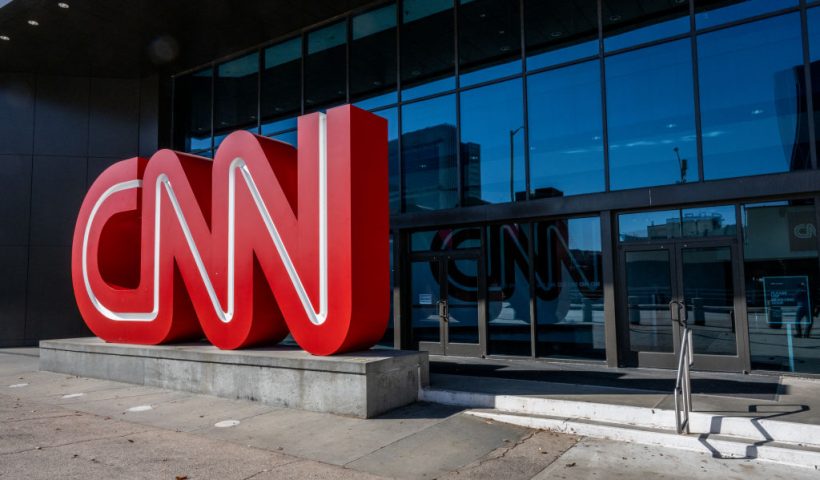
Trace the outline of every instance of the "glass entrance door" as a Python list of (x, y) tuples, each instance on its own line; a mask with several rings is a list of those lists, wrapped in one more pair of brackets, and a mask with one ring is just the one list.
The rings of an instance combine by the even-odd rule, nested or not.
[(432, 354), (478, 356), (482, 355), (485, 336), (482, 305), (483, 280), (480, 255), (456, 253), (416, 257), (411, 262), (411, 297), (410, 304), (411, 332), (414, 343), (418, 343), (418, 349)]
[(623, 248), (622, 255), (624, 295), (629, 347), (632, 356), (639, 366), (667, 368), (675, 368), (681, 337), (681, 328), (672, 320), (669, 303), (674, 300), (685, 304), (686, 319), (693, 332), (693, 344), (695, 355), (695, 369), (741, 371), (747, 369), (748, 357), (743, 299), (739, 287), (739, 276), (736, 247), (732, 242), (680, 242), (667, 245), (648, 245), (636, 248)]

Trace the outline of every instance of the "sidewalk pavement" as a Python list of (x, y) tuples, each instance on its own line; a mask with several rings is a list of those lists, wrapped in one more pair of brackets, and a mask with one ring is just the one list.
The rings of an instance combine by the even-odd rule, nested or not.
[(541, 479), (636, 478), (675, 478), (802, 479), (817, 478), (817, 471), (750, 460), (717, 459), (700, 453), (608, 441), (534, 430), (467, 415), (461, 408), (420, 402), (368, 420), (265, 406), (255, 402), (231, 400), (38, 371), (37, 349), (0, 349), (0, 478), (215, 478), (224, 479), (309, 478), (336, 479), (383, 478), (458, 479), (468, 478)]

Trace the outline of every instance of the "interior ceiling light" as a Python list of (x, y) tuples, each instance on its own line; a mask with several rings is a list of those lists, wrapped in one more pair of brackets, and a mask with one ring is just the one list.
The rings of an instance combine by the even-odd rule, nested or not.
[(57, 4), (59, 8), (66, 9), (67, 9), (71, 6), (67, 3), (63, 2), (60, 2)]
[(10, 37), (6, 35), (0, 35), (0, 41), (10, 41)]
[(32, 26), (39, 26), (39, 22), (35, 20), (31, 19), (32, 20), (28, 20), (27, 23)]

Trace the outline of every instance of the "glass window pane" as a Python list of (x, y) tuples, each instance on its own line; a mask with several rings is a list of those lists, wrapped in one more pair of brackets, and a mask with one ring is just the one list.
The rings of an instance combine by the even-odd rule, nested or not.
[(546, 1), (542, 0), (524, 0), (524, 21), (527, 55), (527, 69), (532, 70), (598, 54), (598, 43), (597, 0)]
[(606, 51), (611, 51), (680, 34), (690, 32), (689, 4), (687, 0), (607, 0), (602, 2), (602, 16), (604, 36), (604, 47)]
[(296, 118), (301, 112), (301, 69), (302, 47), (301, 38), (296, 38), (267, 48), (263, 52), (263, 69), (261, 79), (261, 110), (262, 122), (261, 131), (264, 136), (287, 129), (296, 127)]
[(811, 8), (807, 13), (808, 36), (809, 40), (810, 70), (812, 80), (813, 111), (815, 132), (816, 150), (820, 152), (820, 80), (820, 46), (820, 8)]
[(804, 94), (798, 91), (798, 86), (804, 85), (801, 31), (799, 14), (795, 13), (702, 35), (698, 39), (698, 46), (703, 146), (704, 175), (706, 179), (713, 179), (797, 170), (809, 168), (809, 152), (806, 144), (808, 133)]
[(603, 191), (605, 186), (603, 151), (603, 135), (600, 88), (600, 65), (597, 60), (560, 69), (545, 72), (528, 77), (530, 166), (531, 195), (536, 198), (579, 194)]
[(622, 242), (630, 242), (652, 240), (661, 240), (681, 237), (680, 210), (668, 210), (666, 211), (654, 211), (624, 214), (618, 215), (619, 229), (619, 240)]
[(255, 53), (218, 65), (214, 82), (214, 126), (215, 146), (219, 144), (224, 137), (235, 130), (247, 129), (257, 133), (257, 126), (259, 54)]
[(520, 14), (519, 1), (497, 0), (460, 0), (459, 17), (459, 57), (460, 85), (465, 86), (520, 72), (522, 67), (521, 59)]
[(537, 356), (605, 359), (605, 341), (604, 326), (600, 222), (597, 217), (535, 223), (534, 255), (537, 344)]
[(309, 33), (307, 37), (307, 55), (305, 59), (304, 73), (305, 93), (305, 110), (315, 111), (344, 102), (346, 98), (346, 42), (347, 30), (346, 23), (341, 22)]
[(352, 21), (352, 41), (350, 51), (350, 89), (351, 99), (355, 101), (366, 98), (371, 98), (378, 101), (362, 108), (372, 108), (397, 102), (396, 85), (396, 58), (397, 52), (396, 5), (392, 4), (354, 17)]
[(395, 344), (394, 337), (394, 317), (393, 313), (394, 307), (394, 291), (396, 270), (395, 270), (394, 247), (394, 242), (392, 232), (389, 238), (390, 250), (389, 264), (390, 266), (390, 286), (389, 290), (390, 300), (390, 307), (387, 327), (383, 336), (378, 345), (380, 345), (393, 348)]
[(188, 152), (196, 152), (211, 148), (211, 103), (212, 69), (208, 68), (194, 73), (182, 76), (176, 78), (174, 84), (174, 139), (173, 144), (175, 149)]
[(442, 251), (472, 248), (480, 248), (481, 244), (481, 230), (477, 227), (461, 227), (459, 228), (448, 228), (437, 230), (415, 232), (411, 234), (411, 247), (412, 251)]
[(669, 250), (659, 250), (631, 251), (625, 252), (625, 261), (627, 308), (628, 313), (630, 350), (634, 352), (673, 352), (673, 335), (668, 303), (672, 299), (671, 268)]
[(695, 0), (695, 19), (697, 28), (705, 28), (770, 12), (799, 5), (797, 0)]
[(290, 130), (292, 131), (283, 132), (270, 137), (275, 139), (286, 143), (294, 147), (297, 147), (298, 139), (298, 135), (296, 130)]
[(531, 324), (528, 241), (530, 234), (530, 224), (506, 224), (487, 227), (487, 276), (486, 280), (488, 304), (488, 352), (494, 355), (531, 355)]
[(735, 236), (737, 225), (734, 205), (721, 205), (686, 209), (682, 210), (682, 221), (681, 223), (682, 235), (686, 237)]
[(607, 105), (610, 170), (610, 186), (612, 190), (697, 181), (697, 155), (694, 113), (693, 79), (690, 41), (686, 39), (659, 45), (606, 58)]
[(453, 0), (404, 0), (401, 39), (401, 60), (402, 98), (407, 100), (455, 88), (454, 71), (454, 23)]
[(446, 284), (447, 292), (447, 339), (448, 343), (473, 344), (479, 344), (479, 290), (478, 285), (479, 257), (450, 259), (446, 262), (447, 274)]
[(526, 187), (524, 154), (523, 107), (522, 80), (517, 79), (463, 92), (461, 96), (461, 159), (464, 187), (464, 204), (469, 205), (509, 202), (517, 198), (523, 199)]
[(399, 190), (400, 182), (400, 175), (398, 161), (398, 115), (397, 108), (388, 108), (390, 109), (381, 110), (373, 113), (382, 117), (388, 121), (388, 151), (389, 191), (390, 213), (395, 214), (400, 212), (400, 194)]
[(737, 355), (737, 349), (734, 291), (734, 277), (732, 251), (730, 246), (714, 246), (712, 247), (681, 248), (679, 260), (681, 271), (683, 299), (693, 333), (692, 343), (695, 354), (726, 355)]
[(439, 281), (440, 276), (439, 269), (439, 261), (417, 261), (411, 262), (410, 274), (411, 282), (410, 301), (412, 342), (424, 341), (435, 342), (440, 342), (440, 318), (438, 314), (438, 303), (441, 299), (441, 289)]
[(456, 126), (455, 95), (446, 96), (402, 106), (402, 162), (404, 189), (404, 203), (406, 211), (426, 211), (456, 207), (458, 198), (458, 174), (456, 157), (458, 145)]
[(813, 325), (817, 320), (820, 302), (820, 274), (818, 270), (817, 231), (815, 206), (810, 199), (743, 205), (744, 253), (744, 264), (752, 367), (771, 370), (820, 373), (820, 364), (817, 360), (817, 352), (820, 348), (820, 336)]

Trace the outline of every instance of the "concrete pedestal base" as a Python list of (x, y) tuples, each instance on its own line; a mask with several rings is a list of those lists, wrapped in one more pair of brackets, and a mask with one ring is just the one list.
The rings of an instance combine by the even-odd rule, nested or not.
[(288, 407), (368, 418), (416, 401), (420, 387), (428, 384), (428, 353), (390, 350), (373, 350), (329, 357), (317, 357), (297, 349), (278, 347), (231, 351), (223, 351), (207, 344), (192, 344), (152, 346), (105, 343), (97, 338), (40, 341), (40, 370), (55, 372), (213, 395), (228, 398), (256, 400), (273, 406)]

